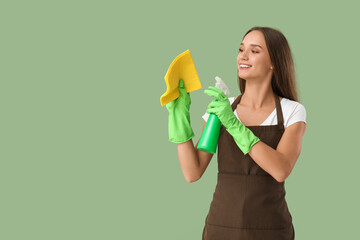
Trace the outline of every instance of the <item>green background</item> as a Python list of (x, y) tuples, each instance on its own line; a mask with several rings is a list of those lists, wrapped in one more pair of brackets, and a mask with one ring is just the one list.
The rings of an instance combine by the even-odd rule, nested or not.
[(0, 160), (0, 240), (22, 239), (200, 239), (216, 183), (217, 157), (213, 158), (203, 177), (199, 181), (189, 184), (184, 178), (178, 161), (176, 145), (168, 141), (167, 122), (167, 108), (160, 106), (160, 97), (166, 90), (164, 76), (172, 60), (187, 49), (191, 51), (203, 88), (192, 93), (191, 118), (196, 143), (200, 136), (203, 121), (201, 117), (211, 99), (202, 91), (215, 83), (214, 76), (220, 76), (230, 88), (233, 97), (239, 94), (236, 79), (236, 57), (241, 40), (246, 31), (256, 25), (273, 27), (282, 31), (288, 40), (294, 57), (300, 102), (306, 107), (308, 127), (303, 140), (302, 151), (293, 171), (286, 181), (286, 197), (293, 220), (296, 239), (353, 239), (358, 235), (359, 207), (359, 163), (357, 139), (359, 132), (359, 115), (358, 106), (360, 35), (358, 28), (358, 5), (353, 1), (189, 1), (73, 1), (1, 1), (0, 8), (0, 64), (1, 143)]

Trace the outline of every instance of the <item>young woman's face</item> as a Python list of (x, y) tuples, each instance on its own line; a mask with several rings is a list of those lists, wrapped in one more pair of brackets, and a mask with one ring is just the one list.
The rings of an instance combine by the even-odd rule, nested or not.
[[(255, 30), (246, 35), (243, 40), (240, 46), (239, 52), (237, 58), (238, 76), (246, 80), (248, 79), (263, 78), (267, 76), (272, 73), (272, 68), (273, 68), (263, 34), (259, 31)], [(251, 67), (241, 66), (244, 64)]]

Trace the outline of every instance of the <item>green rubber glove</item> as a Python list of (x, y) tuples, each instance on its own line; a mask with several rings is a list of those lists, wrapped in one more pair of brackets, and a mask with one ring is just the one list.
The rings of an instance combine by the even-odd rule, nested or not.
[(210, 86), (208, 90), (203, 91), (208, 95), (214, 97), (218, 100), (213, 101), (208, 105), (207, 112), (216, 114), (219, 119), (228, 132), (232, 135), (236, 143), (241, 150), (245, 155), (250, 151), (253, 145), (260, 141), (258, 137), (253, 134), (253, 132), (240, 122), (235, 115), (231, 107), (230, 102), (227, 97), (220, 89)]
[(190, 115), (189, 111), (191, 102), (190, 95), (186, 91), (183, 80), (180, 80), (179, 84), (179, 88), (180, 96), (176, 99), (166, 105), (169, 112), (169, 119), (168, 123), (169, 139), (171, 142), (178, 143), (186, 142), (194, 137), (194, 134), (190, 124)]

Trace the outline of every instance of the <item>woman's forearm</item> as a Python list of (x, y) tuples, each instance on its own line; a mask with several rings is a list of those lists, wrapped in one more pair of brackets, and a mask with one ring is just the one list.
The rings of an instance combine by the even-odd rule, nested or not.
[(249, 154), (254, 161), (263, 169), (267, 172), (275, 179), (279, 182), (281, 182), (285, 181), (286, 172), (288, 172), (290, 167), (288, 162), (286, 161), (285, 160), (283, 155), (260, 140), (259, 142), (254, 145), (249, 153)]
[(193, 182), (199, 179), (201, 174), (201, 171), (199, 158), (197, 154), (197, 151), (194, 146), (192, 139), (190, 139), (190, 140), (183, 143), (178, 143), (177, 145), (178, 155), (180, 163), (185, 179), (189, 182)]

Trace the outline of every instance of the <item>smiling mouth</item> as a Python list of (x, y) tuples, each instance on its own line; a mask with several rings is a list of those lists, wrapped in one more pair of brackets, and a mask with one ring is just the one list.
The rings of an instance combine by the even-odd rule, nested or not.
[(239, 68), (243, 70), (244, 69), (248, 69), (252, 67), (253, 66), (240, 64), (239, 67)]

